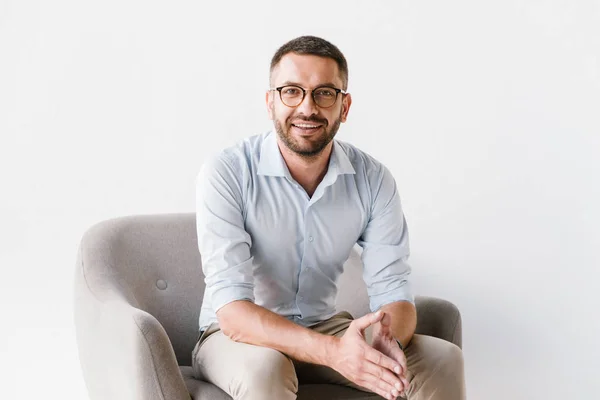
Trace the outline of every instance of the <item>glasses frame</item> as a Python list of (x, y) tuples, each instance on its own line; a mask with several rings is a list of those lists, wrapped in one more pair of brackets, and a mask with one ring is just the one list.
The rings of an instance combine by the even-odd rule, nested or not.
[[(313, 89), (306, 89), (302, 87), (297, 85), (293, 85), (289, 84), (290, 85), (285, 85), (269, 89), (269, 91), (275, 91), (279, 92), (279, 96), (282, 103), (286, 106), (290, 108), (295, 108), (301, 105), (305, 98), (308, 91), (310, 90), (312, 99), (315, 105), (321, 108), (325, 108), (326, 109), (331, 107), (335, 105), (337, 101), (339, 94), (346, 95), (347, 93), (345, 90), (330, 86), (325, 85), (323, 86), (319, 86)], [(320, 89), (324, 88), (331, 89), (336, 92), (336, 97), (333, 103), (326, 107), (320, 106), (316, 101), (314, 97), (314, 91)], [(290, 106), (283, 101), (281, 90), (286, 87), (292, 87), (297, 88), (301, 90), (303, 94), (301, 101), (295, 106)]]

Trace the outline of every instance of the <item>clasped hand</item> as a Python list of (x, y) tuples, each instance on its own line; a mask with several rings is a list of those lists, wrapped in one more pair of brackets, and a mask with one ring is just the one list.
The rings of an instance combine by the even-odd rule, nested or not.
[[(337, 340), (333, 354), (333, 359), (331, 367), (353, 382), (387, 399), (394, 399), (404, 392), (408, 385), (406, 374), (406, 358), (392, 334), (390, 326), (391, 322), (391, 316), (381, 310), (377, 312), (368, 314), (352, 322), (343, 336)], [(373, 338), (371, 346), (366, 342), (364, 332), (370, 325), (374, 325), (373, 330)]]

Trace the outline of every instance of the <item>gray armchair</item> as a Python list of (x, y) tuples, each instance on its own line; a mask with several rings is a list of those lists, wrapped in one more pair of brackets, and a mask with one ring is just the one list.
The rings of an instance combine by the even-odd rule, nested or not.
[[(204, 290), (204, 281), (198, 249), (194, 213), (121, 217), (99, 223), (89, 229), (82, 238), (76, 261), (74, 314), (79, 355), (85, 381), (92, 400), (118, 399), (137, 400), (222, 400), (231, 398), (212, 384), (194, 379), (192, 374), (191, 353), (197, 339), (198, 317)], [(447, 301), (426, 297), (417, 297), (418, 333), (435, 336), (461, 346), (461, 319), (458, 309)], [(360, 256), (354, 250), (346, 264), (337, 301), (338, 310), (349, 310), (355, 318), (363, 315), (369, 310), (366, 289), (361, 277)], [(298, 399), (375, 399), (379, 396), (336, 385), (300, 385)]]

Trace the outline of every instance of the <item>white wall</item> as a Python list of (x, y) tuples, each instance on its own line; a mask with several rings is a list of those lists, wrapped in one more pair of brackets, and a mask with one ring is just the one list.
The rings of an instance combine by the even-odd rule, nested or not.
[(132, 214), (194, 211), (194, 177), (207, 154), (270, 127), (263, 104), (269, 59), (280, 44), (302, 34), (318, 34), (337, 44), (348, 57), (354, 106), (338, 137), (356, 144), (388, 164), (398, 181), (410, 229), (415, 282), (419, 293), (446, 298), (458, 304), (463, 314), (467, 384), (469, 399), (589, 399), (598, 395), (600, 366), (598, 305), (600, 196), (600, 2), (571, 0), (368, 2), (215, 2), (209, 6), (197, 1), (5, 1), (0, 1), (0, 235), (2, 268), (0, 366), (5, 398), (25, 398), (32, 393), (46, 393), (45, 399), (87, 398), (77, 359), (72, 318), (72, 281), (77, 245), (85, 229), (103, 219)]

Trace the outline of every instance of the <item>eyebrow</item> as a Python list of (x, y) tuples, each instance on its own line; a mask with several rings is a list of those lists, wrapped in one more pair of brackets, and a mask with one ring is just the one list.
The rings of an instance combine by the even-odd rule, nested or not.
[[(314, 88), (324, 87), (328, 87), (337, 88), (337, 87), (334, 83), (330, 82), (326, 82), (324, 83), (319, 84)], [(281, 86), (293, 85), (294, 86), (304, 87), (303, 85), (297, 82), (289, 81), (284, 81)]]

